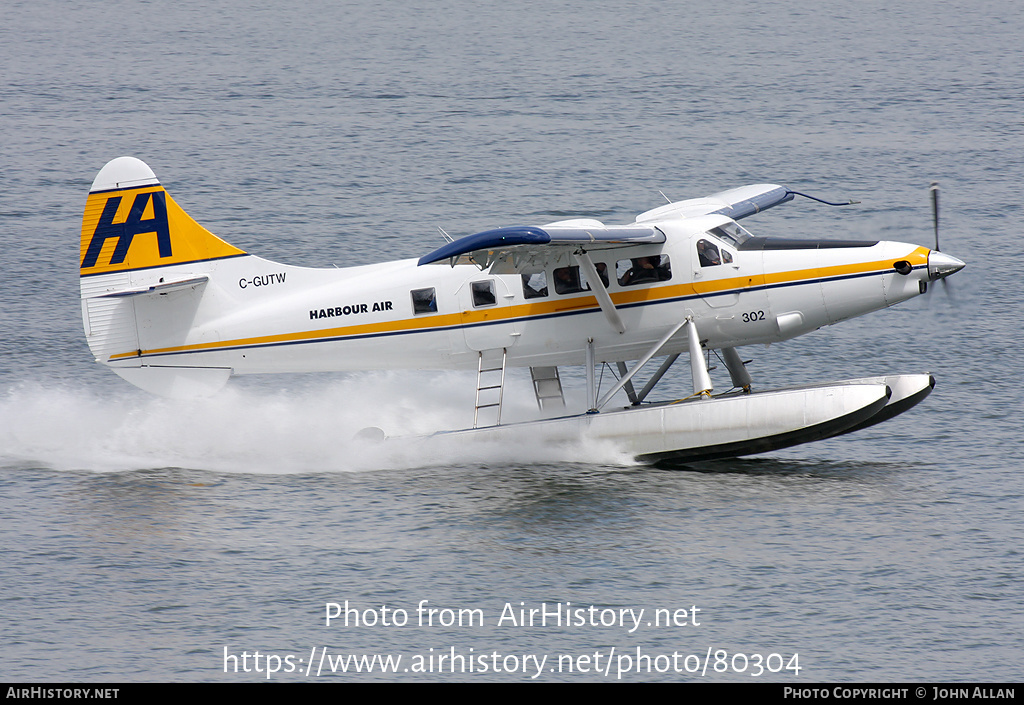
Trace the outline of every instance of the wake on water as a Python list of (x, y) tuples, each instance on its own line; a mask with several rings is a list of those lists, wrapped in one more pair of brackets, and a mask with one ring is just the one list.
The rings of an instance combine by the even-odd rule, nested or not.
[[(387, 372), (324, 378), (305, 376), (283, 389), (279, 380), (243, 378), (209, 399), (184, 401), (155, 398), (135, 389), (111, 375), (111, 385), (102, 390), (27, 383), (9, 389), (0, 401), (0, 465), (111, 472), (173, 467), (228, 472), (276, 474), (320, 472), (353, 472), (447, 465), (567, 462), (632, 465), (632, 458), (610, 444), (581, 444), (573, 441), (539, 442), (534, 431), (527, 429), (515, 443), (429, 434), (472, 426), (474, 377), (456, 372), (409, 373)], [(503, 421), (527, 420), (537, 413), (527, 378), (513, 393), (506, 392)], [(361, 429), (380, 427), (389, 438), (376, 443), (357, 437)]]

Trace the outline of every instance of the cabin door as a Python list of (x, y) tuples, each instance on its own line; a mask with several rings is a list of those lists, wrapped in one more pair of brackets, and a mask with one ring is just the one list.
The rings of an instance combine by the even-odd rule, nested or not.
[(719, 332), (726, 337), (747, 338), (772, 332), (774, 325), (769, 306), (763, 271), (762, 252), (742, 252), (718, 239), (710, 237), (699, 237), (691, 254), (691, 268), (694, 288), (708, 308), (706, 314), (712, 317)]
[(477, 351), (500, 348), (508, 348), (515, 344), (519, 336), (518, 326), (512, 320), (513, 305), (515, 297), (509, 282), (511, 277), (490, 276), (482, 274), (479, 278), (470, 279), (460, 293), (461, 313), (465, 340), (468, 347)]

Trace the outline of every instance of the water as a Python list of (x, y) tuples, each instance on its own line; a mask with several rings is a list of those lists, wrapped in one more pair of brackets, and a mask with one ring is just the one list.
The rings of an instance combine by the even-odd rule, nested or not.
[[(1020, 291), (1022, 12), (1014, 3), (692, 3), (682, 6), (587, 2), (544, 9), (528, 3), (288, 4), (238, 1), (226, 3), (11, 4), (1, 29), (0, 140), (0, 488), (0, 675), (14, 681), (232, 681), (264, 679), (265, 673), (233, 671), (244, 653), (282, 658), (275, 680), (302, 681), (311, 653), (403, 656), (398, 673), (320, 675), (320, 680), (530, 680), (537, 657), (549, 656), (539, 680), (615, 680), (622, 656), (650, 655), (650, 670), (623, 674), (622, 680), (929, 681), (1020, 680), (1024, 625), (1021, 547)], [(213, 400), (185, 403), (150, 398), (92, 362), (82, 334), (75, 267), (81, 211), (90, 182), (103, 163), (124, 153), (147, 160), (178, 202), (213, 232), (262, 257), (301, 265), (356, 264), (421, 255), (441, 244), (435, 225), (455, 235), (579, 214), (621, 223), (662, 202), (762, 180), (862, 204), (845, 210), (795, 203), (746, 222), (755, 234), (885, 238), (931, 244), (928, 182), (942, 182), (943, 249), (969, 262), (944, 291), (777, 346), (744, 350), (758, 382), (781, 384), (894, 372), (932, 371), (939, 386), (915, 411), (859, 434), (751, 458), (678, 469), (637, 466), (612, 447), (362, 446), (348, 439), (368, 423), (420, 432), (466, 424), (472, 376), (407, 372), (240, 379)], [(513, 626), (503, 609), (595, 607), (598, 624)], [(326, 604), (347, 602), (360, 610), (407, 610), (406, 626), (325, 626)], [(502, 672), (404, 672), (454, 649), (461, 658), (499, 653)], [(422, 600), (426, 609), (480, 610), (486, 624), (434, 624), (417, 625)], [(704, 657), (713, 653), (706, 674), (661, 669), (672, 653)], [(641, 627), (599, 624), (613, 610), (643, 608)], [(671, 626), (646, 626), (657, 608), (686, 616)], [(529, 409), (529, 390), (512, 393), (512, 414)], [(764, 656), (773, 673), (753, 677), (755, 653)], [(730, 668), (714, 672), (719, 648)]]

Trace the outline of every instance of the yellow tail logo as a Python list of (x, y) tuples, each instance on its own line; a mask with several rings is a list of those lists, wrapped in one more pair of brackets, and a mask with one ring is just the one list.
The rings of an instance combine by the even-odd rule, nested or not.
[(158, 183), (143, 186), (106, 190), (90, 193), (85, 210), (81, 235), (80, 272), (83, 276), (205, 261), (247, 254), (241, 250), (220, 239), (201, 226), (179, 207)]
[(103, 247), (108, 239), (117, 239), (106, 265), (120, 265), (124, 263), (136, 235), (155, 234), (159, 259), (172, 257), (172, 250), (166, 206), (166, 192), (161, 190), (137, 193), (132, 200), (130, 210), (123, 222), (115, 223), (115, 218), (125, 197), (121, 196), (112, 196), (107, 198), (98, 222), (90, 240), (84, 257), (81, 263), (81, 270), (96, 268)]

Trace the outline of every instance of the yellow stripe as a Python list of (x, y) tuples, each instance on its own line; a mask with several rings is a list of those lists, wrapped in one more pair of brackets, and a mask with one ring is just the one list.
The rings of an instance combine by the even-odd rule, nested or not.
[[(228, 348), (245, 347), (302, 341), (313, 342), (324, 339), (361, 336), (394, 332), (415, 332), (421, 330), (527, 318), (570, 311), (599, 310), (595, 296), (587, 296), (543, 302), (523, 304), (507, 308), (473, 311), (342, 327), (179, 346), (142, 351), (143, 356)], [(704, 295), (756, 286), (788, 283), (868, 272), (891, 268), (891, 262), (884, 260), (874, 262), (799, 270), (748, 277), (740, 277), (708, 282), (661, 286), (611, 294), (612, 301), (618, 306), (648, 301), (652, 303), (688, 296)], [(920, 247), (905, 258), (914, 266), (927, 263), (928, 248)], [(138, 356), (137, 350), (110, 356), (110, 360), (124, 359)]]
[[(812, 279), (827, 279), (840, 276), (870, 272), (874, 270), (892, 269), (892, 261), (888, 259), (873, 262), (838, 265), (777, 273), (770, 273), (765, 275), (765, 285), (771, 285), (785, 283), (794, 283), (800, 281)], [(929, 249), (925, 247), (919, 247), (904, 258), (913, 266), (927, 265)]]
[[(154, 355), (225, 348), (243, 347), (302, 341), (314, 342), (322, 339), (360, 336), (393, 332), (415, 332), (420, 330), (535, 317), (541, 315), (599, 308), (595, 297), (590, 296), (539, 303), (523, 304), (509, 308), (469, 311), (425, 317), (310, 331), (302, 331), (283, 334), (179, 346), (141, 351), (143, 355)], [(653, 288), (635, 292), (622, 292), (613, 296), (613, 301), (618, 305), (648, 300), (652, 303), (694, 293), (692, 285), (679, 285)], [(139, 356), (137, 350), (110, 356), (111, 360), (129, 358)]]

